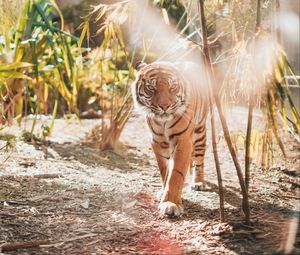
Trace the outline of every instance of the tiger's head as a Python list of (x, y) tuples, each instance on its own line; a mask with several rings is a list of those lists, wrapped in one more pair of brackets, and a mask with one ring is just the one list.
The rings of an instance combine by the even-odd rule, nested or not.
[(173, 63), (167, 62), (155, 62), (150, 64), (146, 64), (143, 62), (139, 62), (136, 66), (137, 72), (136, 79), (132, 87), (133, 96), (136, 108), (142, 109), (145, 113), (155, 115), (156, 117), (165, 118), (169, 117), (176, 113), (180, 113), (184, 111), (186, 97), (184, 87), (185, 81), (179, 71)]

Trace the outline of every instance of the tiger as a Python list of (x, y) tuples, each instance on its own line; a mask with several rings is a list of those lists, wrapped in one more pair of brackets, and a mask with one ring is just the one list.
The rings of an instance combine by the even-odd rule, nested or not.
[(159, 205), (159, 211), (164, 215), (172, 217), (179, 217), (183, 212), (182, 198), (181, 198), (187, 172), (194, 167), (194, 181), (192, 187), (195, 190), (201, 190), (204, 186), (204, 158), (206, 147), (206, 121), (209, 108), (208, 91), (205, 85), (207, 80), (203, 77), (197, 77), (201, 70), (199, 65), (192, 62), (176, 63), (165, 61), (157, 61), (149, 64), (140, 61), (135, 66), (135, 74), (136, 78), (132, 85), (132, 92), (135, 109), (144, 113), (147, 123), (152, 135), (151, 145), (155, 155), (162, 181), (162, 193)]

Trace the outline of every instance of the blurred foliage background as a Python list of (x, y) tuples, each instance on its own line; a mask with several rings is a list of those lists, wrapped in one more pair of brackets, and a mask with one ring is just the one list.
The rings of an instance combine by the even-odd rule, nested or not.
[[(138, 25), (132, 22), (129, 15), (130, 1), (100, 1), (89, 0), (85, 1), (75, 0), (56, 1), (52, 0), (0, 0), (0, 125), (9, 125), (16, 119), (19, 123), (30, 114), (37, 116), (41, 114), (52, 115), (53, 120), (49, 129), (50, 134), (56, 117), (74, 114), (79, 117), (93, 117), (102, 118), (98, 125), (92, 130), (88, 139), (102, 149), (116, 148), (119, 137), (132, 109), (130, 90), (130, 84), (134, 78), (133, 62), (144, 58), (149, 61), (159, 58), (151, 49), (146, 51), (143, 45), (144, 37), (133, 47), (129, 47), (130, 41), (125, 32), (126, 26), (135, 26), (138, 34)], [(281, 1), (251, 0), (242, 1), (232, 0), (213, 0), (206, 3), (206, 13), (211, 52), (220, 87), (219, 94), (226, 106), (241, 104), (247, 107), (251, 104), (264, 112), (265, 128), (262, 130), (254, 130), (250, 143), (250, 158), (257, 157), (256, 162), (268, 168), (274, 138), (285, 155), (282, 139), (282, 130), (299, 140), (300, 121), (298, 111), (290, 86), (291, 80), (298, 90), (299, 86), (295, 73), (299, 74), (299, 63), (293, 59), (291, 65), (286, 54), (284, 42), (278, 31), (278, 16)], [(198, 1), (188, 0), (153, 0), (148, 3), (156, 7), (157, 11), (170, 26), (174, 26), (183, 39), (188, 43), (188, 49), (197, 49), (201, 52), (201, 35), (197, 5)], [(267, 35), (274, 39), (272, 44), (268, 44), (271, 51), (276, 52), (276, 60), (271, 70), (258, 74), (252, 70), (257, 60), (257, 45), (255, 41), (263, 40)], [(261, 23), (257, 30), (257, 5), (260, 1), (259, 16)], [(254, 90), (258, 81), (264, 84), (259, 90)], [(240, 139), (246, 144), (246, 134), (239, 134)]]

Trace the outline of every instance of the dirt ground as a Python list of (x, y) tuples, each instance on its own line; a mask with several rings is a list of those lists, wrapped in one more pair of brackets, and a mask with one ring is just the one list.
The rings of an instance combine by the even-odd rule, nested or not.
[[(171, 219), (163, 217), (158, 212), (156, 195), (160, 188), (160, 179), (153, 154), (150, 148), (149, 135), (143, 117), (133, 116), (126, 126), (121, 138), (123, 149), (118, 153), (109, 151), (101, 153), (83, 143), (87, 133), (100, 120), (83, 120), (81, 124), (75, 121), (57, 120), (53, 134), (49, 139), (48, 156), (45, 160), (45, 146), (39, 143), (33, 144), (17, 139), (14, 148), (9, 150), (0, 149), (0, 245), (3, 254), (153, 254), (275, 254), (278, 250), (291, 242), (297, 229), (299, 213), (300, 190), (299, 146), (289, 138), (285, 138), (285, 145), (289, 156), (285, 161), (278, 152), (274, 151), (274, 166), (269, 170), (262, 170), (252, 164), (250, 195), (252, 226), (244, 226), (239, 183), (230, 156), (222, 138), (218, 143), (225, 193), (226, 223), (219, 223), (219, 202), (217, 182), (211, 145), (209, 143), (206, 155), (205, 167), (207, 191), (191, 191), (187, 184), (183, 194), (185, 211), (181, 218)], [(245, 109), (235, 108), (228, 116), (228, 123), (233, 133), (238, 133), (246, 128)], [(31, 241), (42, 246), (34, 248), (18, 249), (6, 245)], [(20, 135), (21, 130), (16, 126), (1, 130), (2, 137), (5, 133)], [(260, 114), (255, 113), (254, 128), (262, 126)], [(48, 117), (38, 121), (38, 125), (51, 122)], [(300, 249), (299, 229), (295, 246)], [(243, 167), (243, 150), (239, 149), (239, 155)], [(27, 120), (27, 128), (31, 127), (32, 120)], [(5, 141), (0, 140), (0, 148), (5, 145)], [(210, 132), (208, 132), (208, 144), (210, 141)], [(299, 254), (296, 249), (292, 254)]]

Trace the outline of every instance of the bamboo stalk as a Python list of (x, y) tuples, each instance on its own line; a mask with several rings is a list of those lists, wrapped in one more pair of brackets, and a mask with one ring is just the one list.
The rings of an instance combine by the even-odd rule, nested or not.
[(204, 0), (199, 0), (201, 24), (203, 37), (203, 49), (205, 60), (206, 65), (208, 69), (212, 82), (213, 97), (216, 104), (223, 130), (225, 138), (235, 166), (239, 180), (241, 188), (243, 199), (242, 207), (245, 215), (245, 220), (247, 225), (251, 224), (250, 223), (250, 212), (249, 205), (248, 196), (244, 180), (242, 171), (231, 139), (226, 119), (225, 118), (218, 95), (216, 91), (216, 80), (213, 67), (211, 61), (209, 51), (207, 36), (206, 21), (204, 13)]

